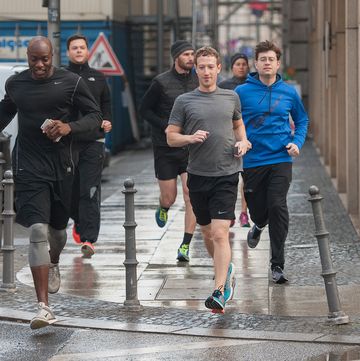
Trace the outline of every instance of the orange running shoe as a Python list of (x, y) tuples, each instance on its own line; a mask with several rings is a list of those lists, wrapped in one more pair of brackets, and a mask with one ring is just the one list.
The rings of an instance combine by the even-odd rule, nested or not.
[(94, 254), (95, 253), (94, 246), (92, 243), (88, 242), (84, 242), (81, 248), (82, 253), (85, 258), (91, 258)]
[(75, 224), (74, 225), (72, 230), (72, 234), (74, 242), (79, 245), (82, 243), (81, 240), (80, 235), (77, 231), (77, 228)]

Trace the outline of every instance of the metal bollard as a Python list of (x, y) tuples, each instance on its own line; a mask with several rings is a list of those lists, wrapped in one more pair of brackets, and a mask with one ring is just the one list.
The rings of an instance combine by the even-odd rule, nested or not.
[[(1, 212), (2, 214), (3, 208), (3, 187), (4, 186), (0, 185), (0, 253), (2, 248), (3, 229), (3, 218)], [(0, 174), (1, 178), (3, 176), (3, 172), (4, 166), (6, 162), (4, 159), (4, 156), (2, 152), (0, 152)]]
[(134, 311), (141, 309), (141, 306), (137, 294), (137, 268), (138, 262), (136, 259), (136, 248), (135, 229), (137, 225), (135, 221), (134, 202), (134, 195), (137, 191), (134, 187), (134, 181), (129, 178), (125, 180), (124, 185), (125, 189), (121, 192), (125, 194), (125, 221), (124, 225), (125, 231), (125, 259), (124, 263), (126, 271), (126, 299), (123, 305)]
[(341, 309), (341, 308), (336, 279), (336, 273), (333, 267), (331, 257), (329, 242), (329, 233), (326, 231), (321, 202), (323, 198), (320, 194), (319, 188), (313, 185), (309, 189), (309, 193), (311, 197), (309, 200), (312, 205), (313, 213), (315, 224), (315, 235), (317, 239), (322, 268), (322, 275), (324, 279), (328, 305), (329, 310), (328, 319), (329, 322), (335, 324), (344, 324), (349, 323), (349, 318)]
[(14, 244), (14, 230), (13, 226), (15, 213), (13, 209), (13, 193), (14, 187), (13, 176), (12, 172), (9, 170), (4, 173), (4, 179), (2, 182), (4, 189), (4, 210), (2, 213), (4, 221), (4, 244), (2, 248), (3, 254), (3, 281), (1, 285), (1, 289), (11, 290), (15, 290), (16, 286), (15, 284), (14, 269), (14, 253), (15, 249)]

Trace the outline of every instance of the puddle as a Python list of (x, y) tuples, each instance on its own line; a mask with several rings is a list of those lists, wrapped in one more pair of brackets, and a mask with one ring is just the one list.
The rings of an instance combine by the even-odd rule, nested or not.
[(332, 352), (324, 354), (321, 355), (314, 358), (308, 359), (308, 361), (360, 361), (360, 347), (355, 349), (342, 352), (341, 351), (337, 352)]

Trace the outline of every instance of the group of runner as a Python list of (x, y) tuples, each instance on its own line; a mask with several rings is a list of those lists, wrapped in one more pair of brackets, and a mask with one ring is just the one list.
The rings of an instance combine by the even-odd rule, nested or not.
[[(228, 230), (234, 223), (240, 170), (244, 181), (243, 205), (240, 220), (241, 226), (250, 226), (246, 207), (253, 222), (247, 237), (249, 247), (256, 248), (264, 227), (268, 224), (271, 247), (271, 269), (274, 282), (283, 283), (287, 281), (284, 272), (284, 247), (289, 221), (286, 197), (291, 180), (292, 158), (298, 155), (306, 137), (308, 118), (300, 99), (295, 90), (283, 82), (279, 73), (281, 51), (276, 45), (268, 41), (260, 42), (255, 49), (255, 73), (249, 73), (248, 58), (242, 54), (236, 54), (230, 59), (234, 78), (218, 84), (218, 76), (221, 71), (221, 61), (219, 53), (211, 47), (202, 47), (195, 52), (192, 45), (183, 39), (172, 44), (171, 51), (174, 63), (170, 70), (155, 77), (144, 97), (139, 112), (152, 126), (155, 174), (160, 188), (159, 205), (155, 213), (156, 222), (160, 228), (166, 225), (169, 211), (177, 197), (177, 177), (181, 178), (185, 206), (184, 235), (177, 251), (177, 259), (181, 262), (189, 262), (189, 247), (197, 224), (199, 224), (207, 250), (214, 262), (214, 290), (205, 301), (205, 306), (215, 312), (223, 312), (227, 301), (233, 298), (235, 279), (235, 267), (232, 261)], [(100, 184), (104, 153), (104, 133), (111, 130), (110, 94), (103, 75), (88, 66), (88, 43), (84, 36), (76, 34), (68, 39), (67, 46), (69, 61), (68, 69), (55, 68), (52, 64), (53, 48), (48, 38), (37, 36), (29, 42), (27, 53), (29, 69), (10, 77), (5, 84), (6, 93), (0, 104), (0, 130), (4, 129), (18, 112), (19, 129), (13, 156), (15, 188), (16, 221), (30, 230), (29, 262), (40, 310), (29, 324), (33, 330), (57, 321), (48, 303), (48, 293), (56, 293), (60, 286), (59, 258), (66, 242), (66, 228), (70, 217), (74, 219), (73, 236), (85, 257), (92, 257), (100, 226)], [(295, 132), (290, 129), (289, 114), (295, 122)]]
[[(254, 65), (257, 72), (250, 73), (247, 55), (235, 53), (231, 59), (232, 78), (218, 83), (218, 76), (221, 71), (221, 61), (219, 53), (213, 47), (202, 47), (195, 52), (193, 45), (181, 39), (170, 47), (174, 65), (170, 70), (155, 77), (144, 96), (140, 110), (143, 117), (150, 122), (152, 129), (155, 175), (158, 180), (160, 190), (159, 205), (154, 216), (159, 227), (164, 227), (167, 222), (169, 209), (174, 204), (177, 194), (177, 177), (181, 176), (185, 205), (185, 225), (184, 238), (178, 249), (177, 260), (189, 261), (189, 247), (195, 228), (195, 218), (200, 227), (207, 251), (213, 260), (215, 277), (214, 292), (205, 300), (205, 306), (215, 312), (224, 312), (226, 302), (232, 299), (235, 285), (235, 267), (232, 261), (229, 239), (229, 228), (235, 224), (235, 207), (238, 191), (239, 173), (241, 172), (244, 185), (242, 192), (242, 209), (239, 219), (241, 227), (250, 227), (247, 207), (253, 224), (248, 233), (247, 240), (249, 248), (256, 248), (262, 232), (268, 224), (271, 248), (271, 269), (273, 281), (279, 285), (288, 281), (284, 273), (284, 247), (289, 225), (289, 217), (286, 198), (291, 181), (293, 157), (297, 157), (306, 137), (308, 122), (308, 116), (295, 89), (284, 82), (279, 74), (281, 51), (274, 43), (267, 40), (256, 45)], [(290, 128), (290, 115), (295, 125), (295, 132)]]

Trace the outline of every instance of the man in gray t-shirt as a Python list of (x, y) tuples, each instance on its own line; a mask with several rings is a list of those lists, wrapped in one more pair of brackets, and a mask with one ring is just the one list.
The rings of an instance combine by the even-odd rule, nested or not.
[(215, 312), (224, 312), (226, 302), (232, 298), (234, 289), (234, 266), (231, 262), (231, 250), (229, 242), (229, 227), (234, 214), (239, 176), (240, 157), (252, 146), (247, 140), (243, 120), (242, 122), (239, 99), (232, 90), (219, 89), (216, 84), (217, 76), (221, 69), (220, 57), (216, 50), (210, 47), (203, 47), (196, 52), (195, 63), (200, 85), (196, 90), (178, 97), (175, 102), (169, 120), (169, 124), (166, 130), (168, 144), (172, 147), (180, 147), (189, 145), (188, 185), (191, 204), (198, 223), (201, 229), (206, 247), (214, 262), (215, 280), (215, 291), (205, 300), (205, 306)]
[(240, 167), (240, 158), (234, 158), (234, 148), (236, 141), (232, 122), (241, 119), (240, 104), (239, 98), (234, 91), (217, 88), (212, 92), (203, 92), (198, 88), (193, 91), (179, 96), (175, 102), (169, 120), (169, 124), (175, 125), (181, 127), (184, 134), (193, 134), (199, 130), (204, 130), (208, 132), (206, 142), (189, 144), (189, 160), (187, 169), (188, 173), (203, 176), (214, 177), (230, 175), (238, 172)]

